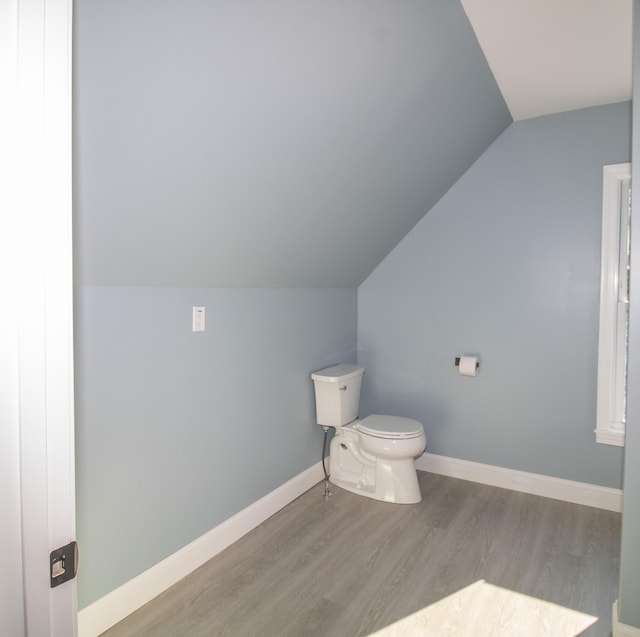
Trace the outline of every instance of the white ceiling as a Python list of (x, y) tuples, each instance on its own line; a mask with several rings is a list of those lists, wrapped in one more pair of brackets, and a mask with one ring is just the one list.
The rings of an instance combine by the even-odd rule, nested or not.
[(631, 0), (480, 0), (409, 2), (309, 2), (282, 0), (279, 12), (266, 9), (263, 0), (202, 2), (198, 0), (157, 0), (151, 13), (143, 2), (78, 0), (74, 4), (74, 117), (76, 277), (84, 285), (151, 285), (209, 287), (357, 287), (378, 264), (513, 120), (631, 99)]
[(632, 0), (461, 0), (514, 121), (547, 114), (631, 99), (632, 21)]

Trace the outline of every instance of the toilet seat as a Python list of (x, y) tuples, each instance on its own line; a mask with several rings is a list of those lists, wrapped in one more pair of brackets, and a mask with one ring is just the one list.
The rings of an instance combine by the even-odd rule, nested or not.
[(424, 434), (423, 425), (419, 422), (408, 418), (392, 416), (376, 415), (371, 415), (354, 424), (353, 428), (364, 434), (386, 439), (409, 439), (418, 437)]

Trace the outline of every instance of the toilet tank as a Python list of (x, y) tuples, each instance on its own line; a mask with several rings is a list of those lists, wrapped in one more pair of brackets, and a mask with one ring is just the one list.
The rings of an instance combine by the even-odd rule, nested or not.
[(316, 403), (316, 418), (318, 424), (331, 427), (340, 427), (356, 419), (358, 415), (362, 379), (364, 372), (364, 368), (349, 364), (341, 364), (314, 372), (311, 376), (314, 382)]

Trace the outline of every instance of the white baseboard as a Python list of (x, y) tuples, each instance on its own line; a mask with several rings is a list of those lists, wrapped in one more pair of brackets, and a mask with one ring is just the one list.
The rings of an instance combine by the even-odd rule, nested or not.
[(78, 614), (78, 637), (96, 637), (114, 625), (183, 578), (318, 483), (323, 479), (322, 463), (318, 463), (298, 475), (170, 556), (83, 609)]
[[(96, 637), (114, 625), (183, 578), (318, 483), (323, 479), (322, 463), (319, 462), (170, 556), (80, 611), (78, 615), (78, 637)], [(622, 490), (560, 479), (426, 453), (416, 460), (416, 469), (485, 484), (604, 509), (621, 512)], [(617, 623), (617, 606), (615, 606), (614, 637), (640, 637), (640, 630)]]
[(617, 512), (622, 510), (622, 490), (530, 473), (427, 453), (425, 453), (415, 461), (417, 469), (429, 472), (536, 495)]
[(612, 618), (612, 637), (640, 637), (640, 628), (633, 627), (625, 624), (620, 623), (618, 617), (619, 617), (618, 600), (616, 600), (613, 605)]

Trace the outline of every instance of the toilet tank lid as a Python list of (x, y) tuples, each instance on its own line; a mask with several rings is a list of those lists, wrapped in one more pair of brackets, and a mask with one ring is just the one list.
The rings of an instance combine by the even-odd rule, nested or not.
[(340, 364), (314, 372), (311, 376), (313, 380), (328, 382), (342, 382), (361, 375), (364, 373), (364, 368), (350, 364)]

